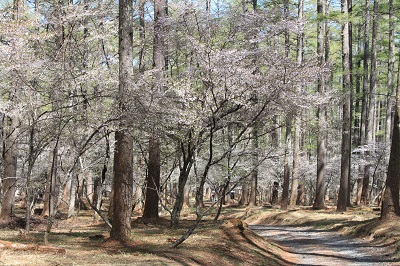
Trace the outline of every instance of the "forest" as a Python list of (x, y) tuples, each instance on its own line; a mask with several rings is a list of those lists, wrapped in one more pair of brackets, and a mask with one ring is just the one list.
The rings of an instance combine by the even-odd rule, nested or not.
[[(0, 0), (0, 99), (1, 179), (0, 246), (8, 247), (2, 240), (29, 244), (43, 242), (45, 246), (63, 246), (58, 234), (65, 234), (65, 240), (75, 235), (61, 231), (74, 223), (98, 225), (103, 230), (94, 235), (99, 240), (142, 253), (147, 253), (135, 235), (147, 239), (155, 228), (173, 234), (163, 246), (175, 249), (199, 231), (199, 236), (228, 221), (244, 235), (248, 224), (280, 220), (282, 225), (291, 219), (278, 218), (295, 210), (302, 214), (303, 223), (319, 223), (308, 220), (323, 213), (350, 226), (351, 213), (372, 221), (364, 233), (399, 219), (400, 127), (399, 1), (390, 0), (293, 1), (245, 0), (136, 0), (102, 1), (82, 0)], [(249, 242), (269, 244), (248, 232)], [(273, 261), (278, 265), (291, 265), (293, 260)], [(6, 236), (19, 231), (18, 240)], [(399, 250), (400, 236), (393, 245)], [(197, 264), (211, 264), (203, 260)]]

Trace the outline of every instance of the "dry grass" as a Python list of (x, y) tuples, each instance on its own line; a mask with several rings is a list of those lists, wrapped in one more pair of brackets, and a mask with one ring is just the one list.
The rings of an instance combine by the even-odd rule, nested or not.
[[(66, 249), (66, 253), (62, 255), (50, 252), (41, 252), (37, 250), (18, 250), (6, 248), (0, 249), (0, 264), (5, 265), (216, 265), (292, 265), (290, 255), (283, 251), (277, 246), (258, 236), (250, 230), (228, 222), (232, 214), (243, 212), (243, 209), (227, 208), (224, 213), (225, 221), (213, 222), (212, 217), (206, 217), (192, 236), (175, 250), (168, 247), (172, 242), (180, 237), (193, 222), (193, 216), (189, 213), (185, 213), (181, 225), (181, 229), (175, 230), (169, 230), (167, 217), (145, 224), (136, 218), (132, 224), (133, 228), (132, 233), (131, 243), (124, 245), (114, 241), (106, 240), (109, 236), (108, 228), (102, 223), (93, 224), (92, 212), (81, 212), (75, 221), (63, 219), (56, 222), (49, 237), (50, 246)], [(4, 228), (0, 230), (0, 240), (10, 241), (15, 243), (43, 245), (45, 225), (46, 221), (35, 217), (32, 231), (26, 238), (16, 224), (11, 228)]]
[[(66, 249), (66, 254), (57, 254), (53, 252), (43, 252), (36, 250), (18, 250), (6, 248), (0, 249), (0, 264), (5, 265), (216, 265), (291, 265), (295, 263), (293, 257), (275, 244), (258, 236), (241, 224), (240, 219), (250, 224), (268, 224), (313, 226), (323, 229), (328, 229), (371, 239), (376, 245), (391, 248), (395, 254), (399, 253), (400, 245), (399, 220), (382, 223), (377, 218), (379, 214), (367, 208), (356, 208), (344, 213), (336, 213), (334, 208), (320, 211), (301, 209), (286, 211), (263, 206), (250, 209), (232, 206), (226, 206), (220, 221), (213, 223), (213, 214), (205, 218), (192, 236), (176, 249), (172, 249), (167, 246), (180, 237), (193, 222), (194, 217), (188, 209), (182, 216), (181, 228), (177, 230), (168, 229), (168, 216), (163, 216), (160, 220), (144, 223), (135, 217), (133, 224), (131, 243), (123, 245), (117, 242), (108, 240), (109, 234), (108, 229), (104, 223), (93, 223), (92, 211), (81, 212), (75, 221), (65, 219), (57, 220), (50, 235), (49, 240), (51, 246)], [(14, 223), (11, 228), (4, 228), (0, 230), (0, 240), (24, 244), (36, 244), (43, 245), (46, 221), (35, 216), (32, 232), (27, 237), (20, 233), (21, 223)]]

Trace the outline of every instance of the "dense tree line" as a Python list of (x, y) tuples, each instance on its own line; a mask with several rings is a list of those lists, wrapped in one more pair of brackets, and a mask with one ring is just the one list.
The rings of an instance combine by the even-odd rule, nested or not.
[(182, 209), (189, 204), (187, 195), (193, 195), (198, 222), (213, 207), (222, 208), (231, 192), (237, 193), (236, 202), (243, 205), (278, 204), (283, 209), (297, 205), (313, 205), (317, 210), (334, 204), (340, 212), (352, 205), (382, 205), (382, 218), (399, 215), (399, 146), (398, 69), (396, 39), (397, 3), (372, 1), (313, 2), (225, 1), (119, 1), (28, 1), (1, 2), (0, 29), (0, 64), (2, 167), (1, 219), (6, 222), (14, 217), (15, 199), (26, 206), (26, 233), (29, 233), (29, 220), (38, 202), (43, 201), (41, 215), (48, 217), (48, 233), (57, 213), (65, 211), (70, 218), (76, 216), (80, 208), (93, 208), (96, 221), (99, 216), (111, 226), (111, 237), (125, 241), (130, 239), (131, 210), (143, 211), (143, 219), (157, 219), (161, 208), (170, 214), (172, 228), (178, 227)]

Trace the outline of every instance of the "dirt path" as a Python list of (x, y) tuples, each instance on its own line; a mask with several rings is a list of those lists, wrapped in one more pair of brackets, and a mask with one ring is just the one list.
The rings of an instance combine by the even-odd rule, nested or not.
[(266, 237), (274, 241), (283, 246), (285, 250), (295, 256), (297, 265), (331, 265), (350, 266), (380, 265), (400, 265), (400, 261), (393, 261), (387, 252), (384, 247), (378, 247), (372, 246), (365, 241), (348, 238), (333, 232), (325, 230), (318, 230), (308, 227), (269, 226), (255, 225), (248, 227), (261, 236)]

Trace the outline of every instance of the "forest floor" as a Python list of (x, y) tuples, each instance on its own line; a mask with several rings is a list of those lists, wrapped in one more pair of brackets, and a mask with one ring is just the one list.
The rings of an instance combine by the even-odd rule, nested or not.
[[(193, 223), (194, 217), (190, 209), (183, 211), (180, 230), (169, 230), (167, 213), (157, 221), (144, 223), (140, 218), (134, 217), (131, 243), (125, 245), (108, 240), (109, 230), (103, 222), (93, 223), (93, 211), (81, 211), (74, 220), (60, 219), (54, 223), (49, 239), (50, 250), (44, 244), (44, 233), (46, 229), (46, 219), (34, 216), (32, 222), (32, 230), (28, 236), (23, 233), (22, 224), (17, 222), (2, 226), (0, 230), (0, 265), (216, 265), (282, 265), (307, 264), (299, 255), (298, 246), (290, 247), (281, 239), (280, 245), (271, 240), (275, 236), (280, 234), (269, 228), (260, 237), (260, 230), (251, 230), (245, 224), (254, 229), (254, 225), (286, 226), (282, 228), (312, 228), (336, 234), (341, 239), (342, 235), (356, 237), (379, 249), (386, 262), (392, 265), (399, 263), (400, 251), (400, 237), (399, 220), (383, 223), (377, 218), (379, 214), (368, 208), (353, 208), (344, 213), (336, 213), (333, 208), (321, 211), (309, 210), (305, 208), (287, 211), (283, 211), (267, 206), (248, 208), (233, 206), (225, 206), (220, 221), (213, 222), (215, 210), (201, 222), (193, 235), (177, 248), (168, 248), (172, 243), (181, 237)], [(311, 231), (304, 234), (311, 236)], [(291, 231), (302, 231), (298, 229)]]

